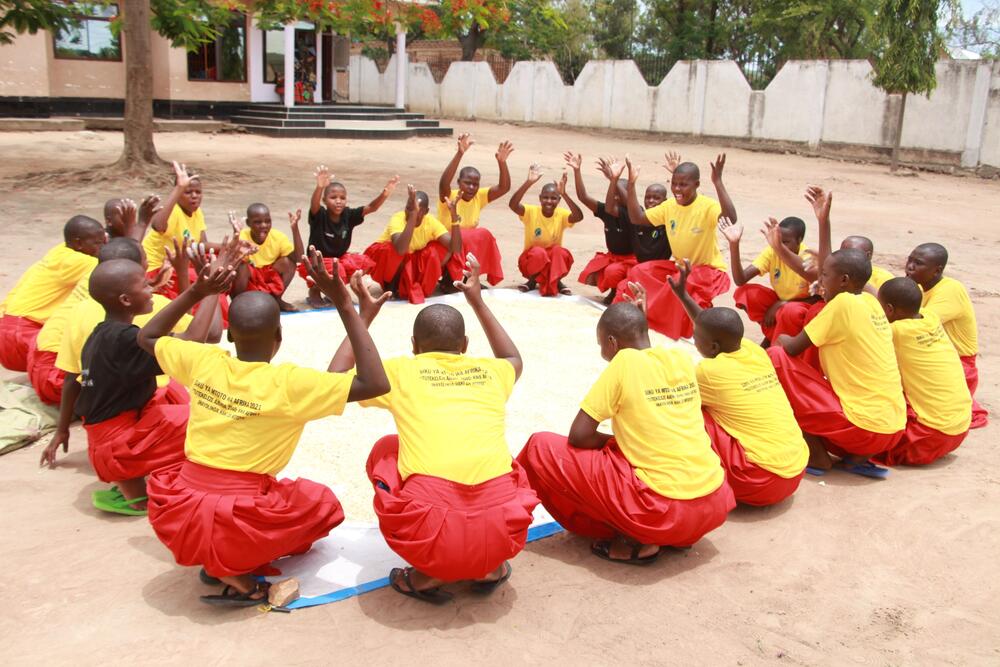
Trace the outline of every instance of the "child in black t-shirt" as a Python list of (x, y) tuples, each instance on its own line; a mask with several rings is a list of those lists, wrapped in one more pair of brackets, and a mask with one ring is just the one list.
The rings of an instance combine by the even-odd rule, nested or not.
[[(352, 208), (347, 206), (347, 190), (343, 184), (333, 181), (328, 167), (321, 165), (316, 168), (316, 185), (311, 198), (308, 220), (310, 230), (308, 242), (301, 247), (315, 247), (322, 255), (327, 271), (331, 271), (334, 257), (338, 259), (342, 281), (346, 282), (353, 273), (360, 270), (368, 274), (375, 264), (365, 255), (348, 252), (352, 238), (353, 229), (364, 222), (365, 217), (377, 211), (389, 197), (399, 182), (399, 176), (393, 176), (386, 184), (381, 193), (366, 206)], [(329, 305), (309, 275), (305, 263), (299, 262), (298, 273), (305, 279), (309, 289), (306, 303), (315, 308)], [(301, 239), (297, 228), (291, 230), (300, 244)]]
[[(76, 402), (76, 411), (83, 420), (88, 439), (88, 455), (95, 472), (102, 481), (116, 484), (109, 490), (96, 491), (91, 495), (94, 506), (102, 511), (130, 515), (146, 515), (145, 477), (154, 470), (184, 461), (184, 447), (189, 408), (186, 393), (170, 387), (158, 390), (156, 379), (162, 372), (155, 358), (140, 348), (137, 342), (139, 329), (133, 322), (134, 317), (151, 312), (153, 291), (141, 265), (126, 259), (113, 259), (97, 265), (90, 277), (90, 294), (105, 310), (107, 318), (96, 327), (83, 347), (79, 397)], [(187, 330), (177, 337), (204, 342), (217, 316), (218, 296), (229, 288), (236, 273), (233, 267), (241, 261), (247, 249), (236, 240), (224, 248), (220, 260), (213, 265), (204, 267), (196, 283), (177, 298), (188, 303), (188, 308), (178, 310), (178, 318), (195, 305), (201, 305)], [(54, 463), (55, 451), (48, 448), (42, 462)]]

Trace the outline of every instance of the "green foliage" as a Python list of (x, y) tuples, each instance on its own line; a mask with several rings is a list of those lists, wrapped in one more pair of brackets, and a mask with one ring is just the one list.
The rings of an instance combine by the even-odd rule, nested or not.
[(965, 18), (959, 0), (949, 0), (946, 8), (950, 15), (947, 24), (949, 44), (978, 53), (984, 58), (1000, 59), (1000, 0), (987, 0), (982, 3), (982, 7), (970, 17)]
[(588, 6), (592, 19), (594, 43), (606, 57), (613, 59), (625, 59), (631, 57), (637, 28), (636, 23), (640, 16), (638, 0), (590, 0)]
[(70, 25), (72, 14), (70, 6), (50, 0), (0, 0), (0, 44), (8, 44), (12, 42), (16, 33), (25, 33), (36, 34), (39, 30), (52, 29), (61, 29)]
[(873, 28), (876, 44), (872, 60), (874, 69), (873, 84), (890, 93), (920, 93), (928, 96), (936, 86), (935, 64), (944, 46), (938, 23), (939, 0), (882, 0), (876, 14)]
[(500, 52), (504, 57), (525, 60), (541, 58), (550, 55), (559, 49), (568, 39), (569, 28), (561, 13), (550, 0), (518, 0), (508, 3), (509, 20), (502, 22), (489, 34), (486, 43)]

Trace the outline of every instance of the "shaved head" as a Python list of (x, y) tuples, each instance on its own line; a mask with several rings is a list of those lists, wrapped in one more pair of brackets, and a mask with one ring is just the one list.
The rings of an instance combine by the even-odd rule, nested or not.
[(558, 192), (558, 185), (554, 182), (547, 182), (542, 188), (541, 192)]
[(269, 208), (265, 204), (261, 203), (254, 203), (247, 207), (246, 214), (248, 218), (255, 214), (260, 214), (269, 215), (270, 213)]
[(123, 200), (120, 198), (113, 198), (106, 201), (104, 205), (103, 213), (106, 220), (110, 219), (113, 213), (115, 208), (123, 204)]
[(713, 307), (702, 310), (695, 322), (696, 326), (702, 329), (705, 335), (713, 341), (718, 343), (721, 352), (729, 352), (738, 350), (744, 335), (744, 325), (738, 313), (734, 309), (723, 307)]
[(867, 237), (856, 235), (852, 235), (845, 238), (842, 242), (840, 248), (843, 250), (850, 249), (854, 249), (862, 251), (870, 258), (874, 251), (873, 242)]
[(872, 271), (871, 262), (866, 253), (859, 249), (850, 248), (834, 251), (828, 258), (835, 273), (848, 276), (850, 283), (856, 287), (862, 287), (870, 280)]
[(800, 218), (792, 216), (784, 218), (779, 224), (779, 227), (792, 233), (795, 237), (801, 241), (804, 237), (806, 232), (806, 223)]
[(926, 243), (916, 246), (915, 251), (919, 252), (927, 259), (943, 268), (947, 265), (948, 259), (948, 253), (945, 247), (937, 243)]
[(695, 180), (700, 180), (700, 170), (696, 164), (692, 162), (683, 162), (674, 170), (674, 174), (683, 176), (687, 176)]
[(466, 337), (464, 318), (458, 310), (451, 306), (443, 304), (434, 304), (424, 308), (417, 314), (413, 324), (413, 336), (415, 347), (421, 352), (459, 352), (464, 349)]
[(331, 182), (324, 188), (323, 195), (324, 198), (328, 197), (332, 191), (337, 189), (342, 190), (346, 195), (346, 187), (342, 183), (338, 182)]
[(474, 167), (466, 166), (460, 170), (459, 175), (459, 179), (468, 178), (482, 178), (479, 170)]
[(230, 335), (234, 342), (253, 340), (274, 340), (280, 327), (280, 309), (277, 301), (270, 293), (255, 291), (249, 291), (240, 294), (233, 299), (229, 312), (229, 327)]
[(908, 315), (913, 315), (919, 312), (921, 306), (923, 294), (917, 283), (907, 277), (897, 277), (886, 281), (879, 290), (878, 297), (881, 302), (890, 305)]
[(648, 323), (645, 315), (636, 305), (625, 302), (619, 302), (611, 305), (604, 311), (597, 325), (599, 331), (605, 336), (612, 336), (623, 342), (636, 342), (648, 335)]
[(104, 232), (104, 227), (96, 220), (87, 216), (81, 215), (76, 215), (69, 219), (64, 227), (64, 239), (67, 244), (75, 239), (79, 239)]
[(417, 191), (415, 194), (418, 209), (429, 208), (429, 198), (426, 192), (422, 191)]
[(661, 197), (666, 198), (667, 194), (667, 189), (665, 185), (661, 184), (652, 184), (647, 187), (645, 191), (647, 195), (656, 195)]
[(97, 256), (99, 262), (102, 263), (113, 260), (129, 260), (141, 266), (143, 259), (141, 246), (139, 242), (131, 238), (119, 237), (110, 240), (109, 242), (102, 246)]
[(145, 273), (140, 264), (128, 259), (113, 259), (100, 263), (92, 272), (89, 281), (89, 292), (91, 297), (107, 310), (119, 308), (119, 297), (134, 287), (136, 283), (145, 281)]

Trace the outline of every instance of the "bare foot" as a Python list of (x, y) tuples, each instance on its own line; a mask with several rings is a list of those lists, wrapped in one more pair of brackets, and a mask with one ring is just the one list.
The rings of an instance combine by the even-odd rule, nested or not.
[(279, 308), (281, 312), (298, 312), (298, 308), (292, 304), (287, 302), (282, 299), (279, 299)]

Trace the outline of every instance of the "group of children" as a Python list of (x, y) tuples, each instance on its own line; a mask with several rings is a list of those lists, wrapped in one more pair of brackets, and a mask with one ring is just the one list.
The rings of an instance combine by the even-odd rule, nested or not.
[[(231, 213), (232, 235), (214, 244), (206, 236), (200, 179), (175, 163), (176, 186), (162, 207), (157, 199), (108, 201), (104, 223), (78, 215), (65, 224), (63, 241), (27, 270), (4, 301), (0, 330), (0, 364), (27, 373), (42, 400), (60, 404), (59, 427), (42, 454), (42, 464), (53, 466), (75, 416), (83, 420), (93, 469), (111, 488), (93, 493), (94, 506), (112, 513), (144, 515), (180, 565), (200, 566), (201, 581), (224, 589), (201, 600), (221, 606), (255, 606), (267, 597), (266, 575), (274, 559), (305, 551), (345, 519), (331, 489), (305, 479), (278, 479), (308, 421), (342, 413), (349, 400), (390, 411), (398, 430), (373, 444), (367, 466), (382, 534), (409, 566), (391, 571), (390, 585), (404, 595), (440, 605), (454, 597), (445, 585), (466, 580), (474, 593), (489, 594), (511, 577), (510, 560), (524, 547), (534, 507), (540, 502), (567, 530), (591, 537), (594, 555), (625, 564), (651, 564), (665, 547), (686, 548), (720, 525), (737, 502), (761, 506), (780, 502), (794, 493), (806, 471), (819, 476), (834, 467), (882, 479), (889, 465), (930, 463), (958, 447), (971, 429), (985, 425), (988, 415), (976, 402), (976, 319), (965, 287), (945, 275), (947, 251), (929, 242), (911, 251), (903, 278), (871, 266), (872, 241), (854, 235), (832, 251), (829, 193), (813, 186), (805, 193), (817, 216), (819, 236), (815, 253), (803, 245), (807, 226), (800, 218), (769, 219), (762, 230), (769, 246), (750, 264), (742, 266), (736, 209), (723, 184), (724, 154), (710, 166), (718, 201), (699, 193), (699, 167), (669, 153), (670, 188), (652, 184), (638, 202), (638, 168), (628, 160), (601, 159), (597, 166), (609, 183), (603, 203), (586, 194), (579, 154), (565, 154), (581, 203), (603, 222), (608, 251), (591, 259), (579, 279), (608, 293), (596, 336), (607, 367), (583, 398), (567, 435), (535, 433), (513, 459), (505, 437), (505, 405), (524, 366), (518, 349), (481, 296), (481, 276), (493, 285), (504, 279), (496, 239), (478, 223), (482, 208), (509, 191), (509, 142), (496, 151), (501, 183), (481, 189), (479, 171), (459, 164), (473, 141), (464, 134), (440, 182), (437, 218), (426, 194), (409, 185), (406, 204), (364, 254), (349, 253), (353, 229), (384, 204), (399, 181), (395, 176), (368, 206), (349, 208), (346, 189), (319, 166), (310, 207), (308, 247), (299, 234), (300, 211), (289, 215), (293, 240), (271, 228), (270, 212), (263, 203), (249, 206), (245, 221)], [(567, 193), (568, 176), (542, 187), (539, 206), (521, 202), (542, 174), (535, 165), (508, 204), (525, 225), (525, 245), (517, 264), (529, 289), (556, 296), (573, 262), (561, 235), (585, 216)], [(324, 371), (270, 363), (282, 343), (280, 312), (292, 307), (281, 298), (296, 272), (307, 280), (310, 305), (334, 305), (347, 333)], [(419, 304), (437, 288), (463, 293), (491, 347), (493, 357), (469, 357), (466, 324), (459, 311), (442, 303), (420, 309), (412, 325), (413, 355), (383, 361), (366, 329), (394, 293)], [(738, 311), (711, 305), (731, 284), (715, 235), (718, 228), (729, 246), (736, 305), (763, 328), (763, 344), (748, 340)], [(681, 350), (651, 345), (650, 327), (672, 338), (691, 337), (703, 358), (696, 366)], [(215, 345), (224, 333), (235, 346), (235, 357)], [(770, 286), (750, 282), (766, 273)], [(613, 434), (598, 430), (609, 419)]]

